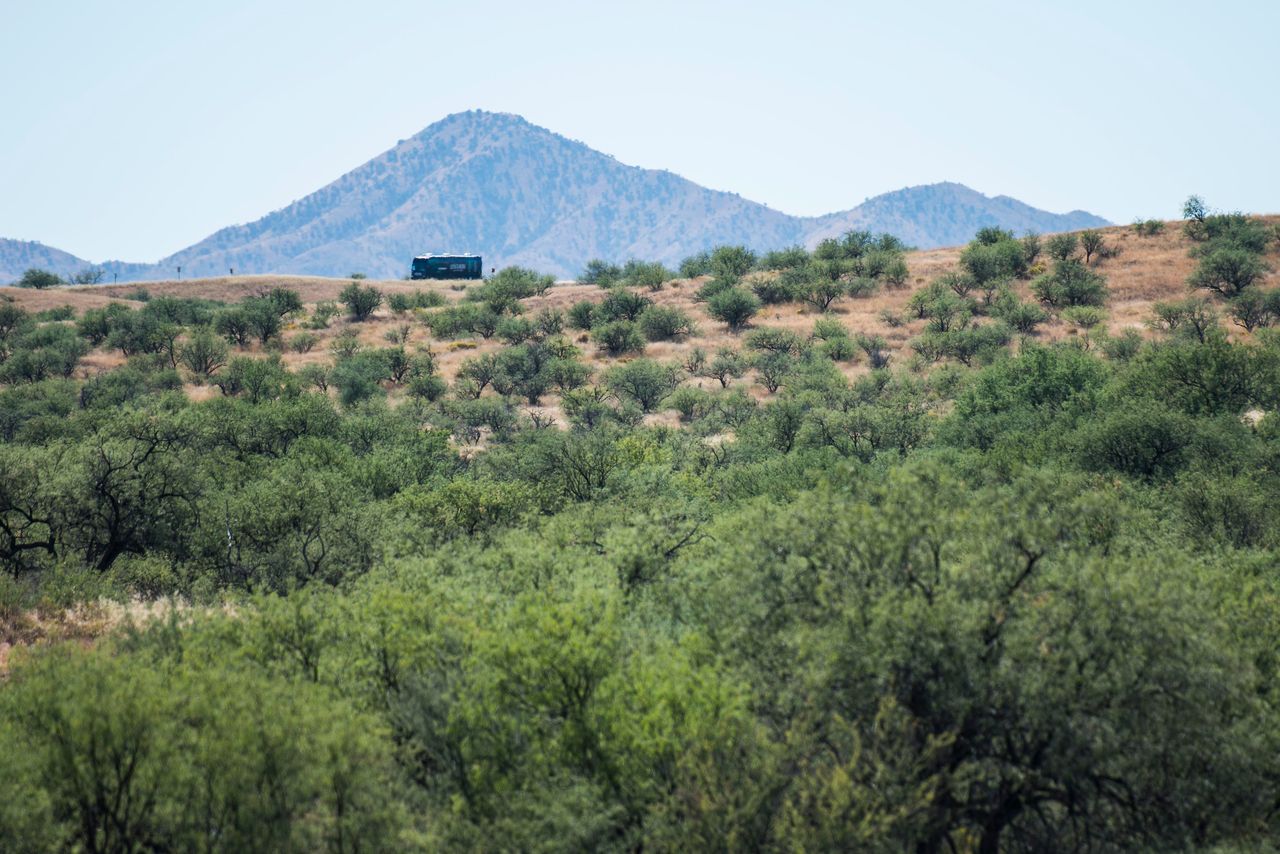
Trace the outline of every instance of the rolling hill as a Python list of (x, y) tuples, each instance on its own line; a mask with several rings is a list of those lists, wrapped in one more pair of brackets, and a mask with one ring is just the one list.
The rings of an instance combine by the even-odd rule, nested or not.
[(20, 278), (23, 272), (30, 268), (37, 268), (51, 271), (68, 278), (91, 264), (67, 252), (36, 242), (0, 238), (0, 282), (9, 282)]
[[(1184, 299), (1191, 293), (1186, 282), (1197, 264), (1181, 223), (1171, 223), (1157, 236), (1142, 236), (1129, 226), (1104, 228), (1101, 233), (1114, 255), (1093, 265), (1108, 283), (1107, 317), (1102, 326), (1116, 336), (1131, 331), (1150, 337), (1154, 303)], [(928, 322), (907, 310), (912, 296), (944, 273), (958, 268), (962, 245), (908, 252), (905, 257), (909, 272), (907, 284), (901, 288), (887, 288), (869, 297), (840, 301), (832, 317), (852, 332), (884, 337), (888, 351), (899, 364), (911, 358), (910, 341), (926, 331)], [(238, 275), (148, 282), (146, 289), (151, 296), (201, 297), (233, 302), (278, 286), (294, 289), (307, 306), (336, 299), (351, 279), (285, 275)], [(696, 323), (696, 332), (677, 341), (650, 342), (644, 353), (655, 358), (680, 361), (697, 348), (713, 354), (723, 347), (741, 347), (741, 340), (708, 314), (706, 304), (696, 298), (704, 279), (676, 279), (657, 292), (642, 292), (661, 306), (686, 312)], [(12, 291), (4, 296), (31, 313), (68, 307), (76, 314), (117, 302), (138, 308), (136, 285), (108, 285)], [(336, 336), (353, 329), (360, 333), (367, 348), (385, 347), (387, 333), (414, 317), (382, 308), (365, 324), (338, 322), (323, 330), (307, 330), (295, 321), (286, 336), (308, 331), (318, 338), (314, 348), (302, 353), (289, 348), (281, 355), (285, 364), (296, 370), (307, 364), (328, 364), (333, 359), (328, 347)], [(452, 382), (461, 363), (472, 356), (498, 353), (504, 345), (496, 336), (461, 342), (434, 339), (427, 328), (413, 322), (412, 345), (431, 349), (440, 374)], [(542, 310), (566, 311), (579, 300), (601, 300), (605, 292), (593, 285), (565, 283), (524, 302), (530, 317)], [(818, 316), (809, 305), (794, 303), (767, 307), (760, 316), (761, 325), (790, 330), (808, 339)], [(463, 297), (449, 282), (407, 282), (394, 279), (369, 281), (387, 296), (437, 290), (450, 303)], [(1059, 341), (1077, 336), (1081, 330), (1061, 317), (1042, 324), (1035, 336), (1040, 342)], [(84, 370), (88, 376), (124, 361), (120, 352), (103, 350), (86, 357)], [(615, 362), (580, 340), (587, 361), (601, 371)], [(1270, 271), (1258, 284), (1263, 290), (1280, 286), (1280, 272)], [(861, 360), (841, 366), (850, 377), (864, 374), (869, 369)], [(1021, 298), (1032, 299), (1027, 282), (1016, 284)], [(1241, 337), (1243, 330), (1222, 320), (1232, 336)], [(1268, 228), (1280, 228), (1280, 217), (1265, 217)], [(206, 394), (208, 389), (187, 389), (191, 394)], [(888, 314), (902, 319), (891, 324)]]
[[(683, 257), (722, 242), (745, 243), (760, 250), (798, 243), (809, 245), (852, 228), (888, 231), (921, 248), (961, 244), (982, 226), (996, 225), (1021, 231), (1056, 232), (1107, 224), (1105, 220), (1082, 211), (1054, 215), (1004, 196), (990, 197), (959, 184), (945, 183), (907, 188), (873, 198), (849, 210), (818, 217), (794, 217), (731, 193), (707, 189), (672, 173), (626, 165), (605, 154), (509, 114), (472, 111), (446, 117), (319, 190), (252, 223), (228, 227), (152, 265), (109, 262), (101, 266), (122, 280), (167, 278), (181, 264), (185, 276), (212, 276), (228, 272), (345, 275), (356, 270), (375, 277), (399, 277), (413, 255), (431, 251), (480, 252), (489, 266), (519, 264), (570, 277), (594, 256), (618, 261), (635, 256), (673, 264)], [(28, 266), (43, 266), (69, 275), (89, 262), (38, 244), (9, 243), (0, 244), (0, 281), (13, 280)], [(45, 265), (28, 260), (44, 256)]]

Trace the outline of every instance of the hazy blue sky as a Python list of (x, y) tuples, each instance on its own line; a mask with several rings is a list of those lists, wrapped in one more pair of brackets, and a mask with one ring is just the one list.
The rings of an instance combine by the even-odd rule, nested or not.
[(214, 2), (0, 0), (0, 236), (38, 240), (92, 259), (156, 260), (228, 224), (253, 220), (312, 191), (447, 114), (472, 108), (509, 111), (634, 164), (671, 170), (712, 188), (732, 190), (793, 214), (815, 214), (850, 207), (869, 196), (910, 185), (950, 179), (1056, 211), (1083, 208), (1124, 223), (1136, 216), (1175, 216), (1185, 195), (1200, 192), (1216, 207), (1280, 211), (1280, 63), (1276, 51), (1280, 2), (802, 2), (470, 2), (218, 0)]

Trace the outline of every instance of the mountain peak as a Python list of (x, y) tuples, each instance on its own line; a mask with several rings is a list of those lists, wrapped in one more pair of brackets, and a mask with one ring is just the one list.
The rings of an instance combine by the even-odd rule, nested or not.
[(417, 136), (448, 127), (467, 126), (501, 126), (534, 128), (537, 127), (520, 115), (508, 112), (489, 111), (480, 109), (473, 109), (449, 114), (425, 127)]
[[(489, 267), (522, 264), (564, 276), (575, 276), (590, 258), (660, 260), (672, 266), (685, 256), (721, 243), (738, 243), (762, 250), (798, 243), (810, 244), (853, 228), (890, 232), (919, 248), (963, 243), (984, 225), (1039, 231), (1073, 230), (1105, 222), (1086, 213), (1050, 214), (1004, 196), (990, 198), (959, 183), (945, 182), (909, 187), (870, 199), (855, 208), (821, 217), (793, 217), (728, 192), (709, 190), (671, 172), (633, 167), (511, 113), (473, 110), (448, 115), (311, 194), (256, 221), (226, 228), (154, 265), (109, 265), (124, 277), (168, 276), (178, 264), (190, 276), (221, 275), (233, 267), (238, 272), (343, 275), (356, 271), (379, 277), (399, 277), (413, 256), (427, 252), (477, 251)], [(0, 281), (21, 275), (16, 256), (33, 257), (31, 250), (0, 250)], [(50, 267), (61, 273), (64, 265), (84, 266), (80, 259), (49, 256)]]

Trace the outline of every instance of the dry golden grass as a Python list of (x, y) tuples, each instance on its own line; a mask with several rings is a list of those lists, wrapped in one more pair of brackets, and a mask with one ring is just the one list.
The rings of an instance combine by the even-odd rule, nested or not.
[(130, 624), (139, 625), (167, 617), (176, 609), (186, 609), (186, 604), (171, 599), (145, 600), (136, 598), (126, 602), (103, 599), (79, 603), (70, 608), (25, 610), (0, 619), (0, 680), (6, 676), (16, 651), (51, 643), (72, 642), (88, 647), (117, 628)]
[[(101, 307), (117, 302), (136, 307), (142, 303), (133, 299), (140, 289), (152, 296), (172, 296), (195, 297), (226, 302), (236, 302), (246, 297), (264, 293), (275, 287), (289, 288), (298, 292), (305, 303), (312, 304), (327, 300), (336, 300), (340, 291), (353, 280), (310, 276), (255, 275), (182, 280), (172, 280), (112, 285), (69, 286), (43, 290), (6, 288), (1, 293), (29, 311), (37, 312), (69, 305), (79, 314), (87, 309)], [(363, 280), (367, 284), (373, 284), (385, 293), (411, 292), (427, 289), (426, 283), (397, 280)], [(430, 283), (430, 287), (449, 291), (448, 287), (438, 283)]]
[[(1196, 263), (1188, 254), (1191, 244), (1182, 233), (1181, 223), (1169, 223), (1162, 234), (1142, 238), (1126, 225), (1103, 229), (1107, 244), (1119, 251), (1114, 257), (1095, 262), (1095, 269), (1107, 279), (1110, 294), (1106, 327), (1114, 334), (1131, 328), (1147, 335), (1154, 302), (1181, 299), (1191, 294), (1186, 282)], [(909, 275), (906, 287), (882, 290), (868, 298), (839, 301), (831, 315), (852, 332), (883, 336), (899, 365), (910, 355), (909, 342), (924, 331), (927, 321), (916, 320), (893, 326), (882, 318), (886, 312), (904, 319), (905, 307), (912, 294), (958, 264), (962, 246), (908, 253), (907, 260)], [(722, 346), (740, 347), (741, 339), (710, 318), (693, 296), (704, 280), (680, 280), (649, 296), (660, 304), (684, 309), (698, 322), (698, 333), (682, 341), (650, 344), (644, 355), (661, 359), (680, 359), (697, 346), (711, 353)], [(786, 329), (808, 336), (820, 314), (813, 309), (796, 303), (764, 307), (754, 325)], [(532, 309), (546, 305), (562, 309), (579, 299), (601, 299), (603, 292), (590, 286), (570, 285), (555, 288), (543, 301), (530, 300)], [(1037, 337), (1046, 341), (1063, 340), (1079, 333), (1070, 324), (1056, 318), (1043, 325)], [(839, 365), (843, 373), (851, 379), (868, 371), (864, 362)], [(600, 370), (617, 361), (588, 351), (588, 361)], [(1280, 276), (1274, 270), (1262, 284), (1266, 288), (1280, 283)], [(1019, 283), (1016, 288), (1024, 299), (1032, 298), (1027, 283)], [(760, 398), (768, 396), (756, 385), (751, 392)], [(1266, 217), (1271, 224), (1280, 223), (1280, 217)], [(1245, 333), (1232, 326), (1232, 335), (1241, 336)]]
[[(70, 287), (41, 290), (8, 287), (0, 290), (0, 297), (9, 300), (33, 313), (71, 305), (78, 315), (88, 309), (103, 307), (112, 303), (125, 301), (92, 289), (81, 287)], [(133, 306), (137, 303), (125, 303)]]
[[(1144, 333), (1155, 302), (1184, 298), (1190, 294), (1186, 282), (1195, 265), (1180, 223), (1172, 222), (1159, 236), (1141, 237), (1126, 225), (1103, 229), (1107, 244), (1119, 250), (1116, 256), (1095, 263), (1095, 269), (1106, 278), (1110, 293), (1106, 325), (1113, 333), (1132, 328)], [(336, 318), (326, 330), (309, 330), (296, 320), (283, 331), (286, 343), (301, 331), (316, 335), (317, 343), (309, 353), (296, 353), (286, 347), (282, 359), (291, 368), (332, 362), (329, 346), (335, 337), (350, 329), (366, 347), (387, 347), (386, 332), (405, 322), (411, 325), (407, 347), (432, 351), (442, 377), (452, 382), (465, 359), (502, 348), (498, 339), (438, 340), (415, 315), (395, 316), (385, 306), (363, 324)], [(899, 365), (910, 355), (908, 343), (926, 327), (922, 319), (891, 326), (882, 317), (885, 311), (901, 317), (912, 294), (958, 264), (961, 246), (908, 253), (908, 283), (899, 289), (883, 289), (871, 297), (838, 301), (831, 315), (852, 332), (883, 336)], [(152, 295), (196, 296), (230, 302), (280, 286), (297, 290), (310, 311), (320, 301), (333, 300), (352, 280), (295, 276), (240, 276), (182, 281), (149, 282), (141, 285)], [(682, 360), (696, 347), (712, 355), (721, 347), (741, 347), (741, 338), (710, 317), (694, 296), (705, 279), (673, 281), (657, 292), (644, 292), (656, 303), (685, 310), (697, 323), (697, 333), (682, 340), (651, 343), (643, 355), (662, 360)], [(6, 295), (33, 312), (70, 304), (77, 312), (129, 298), (140, 285), (71, 287), (42, 291), (6, 289)], [(808, 335), (820, 313), (800, 304), (765, 306), (755, 320), (756, 327), (775, 327)], [(561, 282), (544, 295), (524, 301), (531, 313), (546, 308), (565, 310), (578, 300), (600, 301), (605, 292), (595, 286)], [(453, 302), (461, 298), (462, 282), (367, 281), (387, 294), (434, 290)], [(614, 359), (598, 351), (582, 332), (565, 331), (584, 352), (585, 361), (598, 372), (635, 356)], [(79, 369), (84, 376), (99, 373), (121, 363), (119, 353), (100, 351), (90, 354)], [(1057, 319), (1043, 325), (1038, 337), (1049, 342), (1078, 334), (1069, 324)], [(526, 409), (561, 421), (555, 397), (549, 397), (546, 406)], [(217, 394), (216, 388), (188, 386), (189, 397), (199, 400)], [(848, 377), (855, 377), (868, 371), (862, 362), (839, 366)], [(1280, 275), (1273, 270), (1262, 284), (1266, 288), (1280, 283)], [(1022, 297), (1030, 297), (1026, 283), (1018, 283)], [(1280, 217), (1265, 217), (1270, 224), (1280, 223)], [(1245, 334), (1232, 326), (1233, 335)]]

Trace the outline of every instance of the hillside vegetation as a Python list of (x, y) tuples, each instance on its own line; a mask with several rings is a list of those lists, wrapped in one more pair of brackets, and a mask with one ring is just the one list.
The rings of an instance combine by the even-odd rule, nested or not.
[(729, 244), (678, 263), (591, 261), (572, 284), (514, 266), (479, 284), (266, 277), (5, 291), (0, 307), (0, 837), (13, 850), (864, 850), (969, 851), (1268, 850), (1278, 836), (1280, 704), (1280, 298), (1276, 220), (1210, 212), (1193, 197), (1182, 221), (1036, 237), (983, 228), (966, 247), (912, 252), (890, 235), (859, 232), (763, 255)]

